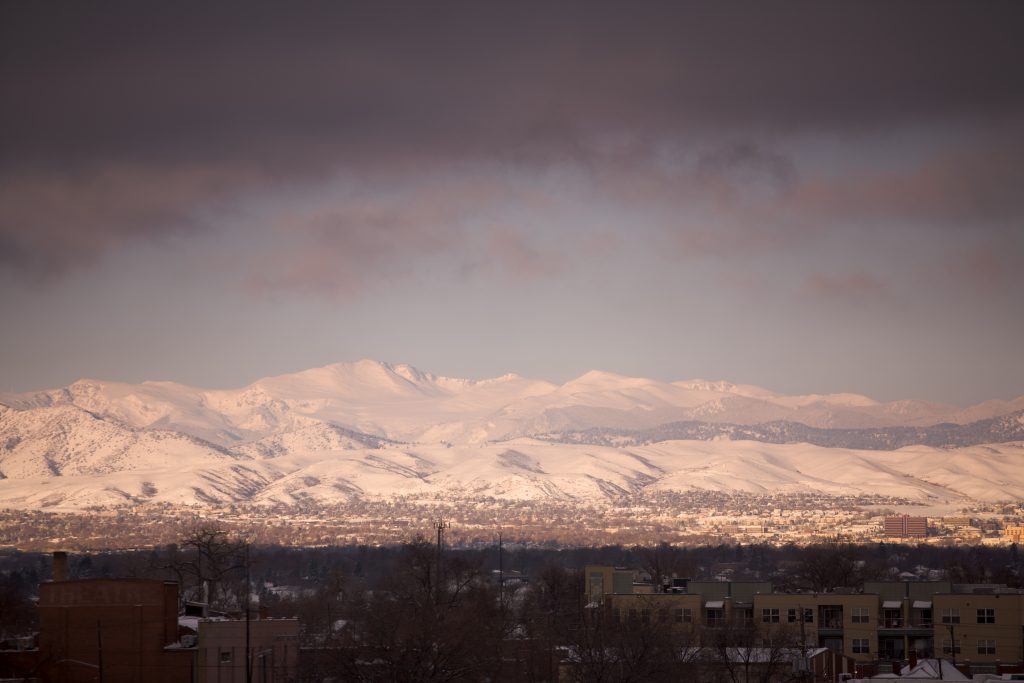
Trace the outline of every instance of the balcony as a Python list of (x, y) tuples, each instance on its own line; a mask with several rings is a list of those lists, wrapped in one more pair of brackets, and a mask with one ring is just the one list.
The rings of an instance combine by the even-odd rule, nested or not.
[(892, 636), (931, 636), (933, 633), (933, 623), (931, 620), (917, 619), (906, 620), (901, 617), (881, 618), (878, 624), (879, 636), (887, 635)]
[(820, 606), (818, 616), (818, 632), (822, 635), (841, 635), (843, 628), (843, 611), (841, 606)]

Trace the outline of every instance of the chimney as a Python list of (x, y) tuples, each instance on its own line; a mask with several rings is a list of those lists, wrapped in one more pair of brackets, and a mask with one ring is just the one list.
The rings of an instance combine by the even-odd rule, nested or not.
[(61, 551), (54, 551), (52, 556), (53, 558), (53, 572), (52, 581), (67, 581), (67, 552)]

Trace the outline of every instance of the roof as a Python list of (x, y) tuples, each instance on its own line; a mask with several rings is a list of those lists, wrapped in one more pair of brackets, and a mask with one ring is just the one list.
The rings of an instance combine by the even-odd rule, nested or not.
[(963, 674), (948, 660), (930, 659), (919, 660), (915, 667), (905, 666), (900, 673), (903, 678), (931, 680), (950, 680), (967, 681), (972, 680)]
[(198, 633), (198, 625), (201, 618), (197, 616), (178, 616), (178, 622), (179, 626), (189, 629), (195, 633)]

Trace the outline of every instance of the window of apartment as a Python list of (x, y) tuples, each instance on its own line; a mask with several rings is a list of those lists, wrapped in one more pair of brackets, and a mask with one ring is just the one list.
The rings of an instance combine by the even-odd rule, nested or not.
[(676, 608), (674, 618), (676, 623), (692, 623), (692, 608)]
[(995, 640), (993, 639), (977, 640), (977, 654), (982, 655), (992, 655), (996, 654)]
[(780, 623), (780, 610), (777, 608), (762, 608), (762, 622), (767, 623)]
[(866, 608), (852, 608), (852, 623), (857, 624), (864, 624), (869, 623), (869, 610)]
[(803, 619), (804, 623), (813, 623), (814, 619), (814, 612), (813, 608), (804, 608), (804, 612)]
[(641, 608), (640, 613), (641, 623), (650, 623), (651, 619), (651, 608)]
[(220, 664), (231, 664), (233, 659), (231, 650), (220, 650), (219, 655), (219, 660)]
[(754, 610), (751, 606), (751, 608), (746, 608), (742, 610), (743, 622), (744, 626), (749, 627), (753, 626), (754, 622)]
[(860, 639), (855, 637), (852, 641), (852, 652), (855, 654), (869, 654), (869, 640), (866, 638)]
[(883, 623), (886, 628), (898, 628), (903, 626), (902, 611), (901, 609), (883, 609), (882, 614), (883, 615), (882, 619)]
[(794, 608), (787, 609), (787, 623), (798, 623), (798, 610)]
[(960, 624), (960, 619), (959, 608), (943, 608), (941, 611), (941, 619), (943, 624)]
[(707, 625), (714, 626), (721, 625), (724, 620), (724, 610), (719, 608), (707, 608), (706, 613)]
[(995, 624), (995, 610), (992, 608), (981, 608), (977, 610), (977, 623), (982, 624)]
[(942, 641), (942, 648), (943, 654), (960, 654), (961, 650), (961, 642), (959, 639), (955, 640), (946, 639)]
[(591, 600), (596, 601), (600, 601), (603, 595), (604, 590), (603, 574), (600, 572), (592, 572), (589, 579)]

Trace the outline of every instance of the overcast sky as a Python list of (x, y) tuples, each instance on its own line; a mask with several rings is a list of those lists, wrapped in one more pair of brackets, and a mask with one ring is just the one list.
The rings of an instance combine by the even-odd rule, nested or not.
[(238, 387), (263, 376), (364, 357), (411, 364), (439, 374), (479, 378), (512, 372), (561, 382), (592, 368), (670, 380), (699, 377), (757, 384), (785, 393), (855, 391), (880, 399), (919, 398), (962, 404), (1024, 394), (1024, 3), (338, 2), (10, 2), (0, 6), (0, 392), (57, 387), (83, 377), (117, 380), (169, 379), (206, 387)]

